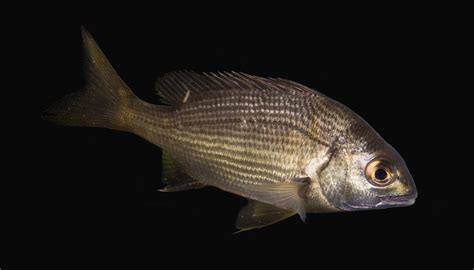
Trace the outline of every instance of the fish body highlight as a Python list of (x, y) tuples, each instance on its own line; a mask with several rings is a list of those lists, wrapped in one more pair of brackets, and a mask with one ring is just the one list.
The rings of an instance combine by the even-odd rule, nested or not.
[(403, 159), (368, 123), (344, 105), (308, 87), (289, 80), (264, 78), (235, 72), (200, 74), (191, 71), (171, 72), (157, 80), (156, 89), (164, 105), (155, 105), (139, 100), (119, 77), (89, 33), (83, 29), (86, 85), (81, 91), (65, 97), (45, 111), (43, 118), (59, 124), (76, 126), (101, 127), (133, 133), (160, 147), (163, 151), (163, 182), (167, 185), (162, 191), (171, 192), (213, 186), (249, 199), (249, 204), (241, 210), (236, 225), (241, 231), (267, 226), (297, 214), (304, 220), (307, 213), (350, 211), (406, 206), (413, 204), (417, 196), (416, 187)]

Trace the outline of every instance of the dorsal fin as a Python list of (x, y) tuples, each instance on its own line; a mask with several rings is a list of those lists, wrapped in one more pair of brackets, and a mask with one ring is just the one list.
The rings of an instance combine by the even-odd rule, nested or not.
[(200, 74), (192, 71), (177, 71), (166, 74), (156, 81), (155, 88), (164, 103), (177, 106), (187, 102), (191, 102), (197, 96), (206, 91), (213, 91), (233, 89), (263, 89), (271, 91), (285, 91), (292, 90), (315, 95), (315, 91), (303, 85), (286, 79), (264, 78), (243, 73), (235, 72), (204, 73)]

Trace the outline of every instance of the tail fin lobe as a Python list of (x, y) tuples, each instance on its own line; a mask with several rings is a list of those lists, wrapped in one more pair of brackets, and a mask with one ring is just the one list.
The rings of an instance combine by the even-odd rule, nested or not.
[(135, 96), (115, 71), (89, 32), (82, 27), (82, 32), (84, 51), (84, 66), (85, 86), (78, 92), (66, 96), (54, 104), (43, 113), (42, 118), (58, 124), (74, 126), (99, 127), (121, 130), (126, 130), (126, 124), (124, 118), (128, 105)]

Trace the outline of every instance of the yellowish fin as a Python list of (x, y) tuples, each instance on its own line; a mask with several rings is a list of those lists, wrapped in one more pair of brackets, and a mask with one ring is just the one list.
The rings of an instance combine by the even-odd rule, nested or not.
[(170, 153), (166, 151), (163, 151), (163, 171), (162, 180), (166, 187), (158, 191), (165, 192), (173, 192), (182, 191), (201, 188), (206, 186), (192, 178), (188, 175), (183, 172), (176, 160), (172, 157)]
[(122, 81), (88, 31), (82, 28), (82, 32), (84, 51), (84, 67), (85, 85), (81, 91), (67, 95), (43, 112), (42, 118), (58, 124), (74, 126), (99, 127), (120, 130), (127, 130), (124, 118), (126, 111), (127, 105), (131, 100), (136, 98), (127, 85)]
[(249, 230), (260, 228), (271, 225), (278, 222), (288, 218), (296, 214), (296, 211), (283, 209), (269, 204), (258, 202), (253, 200), (249, 200), (248, 204), (241, 209), (238, 215), (238, 217), (235, 225), (237, 229), (239, 229), (238, 233)]

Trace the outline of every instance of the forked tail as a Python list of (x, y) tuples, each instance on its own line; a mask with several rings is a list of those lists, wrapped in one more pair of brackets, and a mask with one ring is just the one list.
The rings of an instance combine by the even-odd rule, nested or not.
[(52, 122), (64, 125), (92, 127), (99, 127), (120, 130), (127, 130), (127, 124), (125, 120), (128, 105), (137, 99), (126, 84), (122, 81), (88, 31), (82, 28), (82, 32), (84, 51), (84, 59), (85, 87), (78, 92), (73, 93), (64, 97), (49, 108), (42, 115), (43, 118)]

